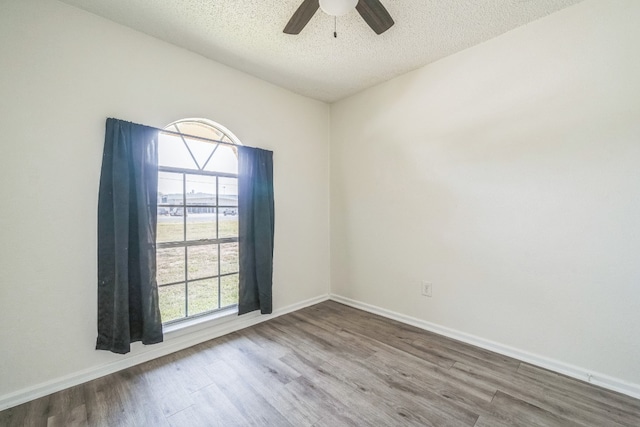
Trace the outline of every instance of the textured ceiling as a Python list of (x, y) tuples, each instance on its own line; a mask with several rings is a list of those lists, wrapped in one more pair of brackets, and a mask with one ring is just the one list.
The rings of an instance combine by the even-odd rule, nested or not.
[(334, 19), (319, 10), (298, 36), (284, 34), (282, 30), (302, 0), (61, 0), (67, 3), (166, 41), (298, 93), (323, 101), (332, 102), (369, 87), (452, 54), (580, 1), (572, 0), (381, 0), (397, 24), (378, 37), (365, 23), (355, 10), (337, 19), (338, 38), (333, 37)]

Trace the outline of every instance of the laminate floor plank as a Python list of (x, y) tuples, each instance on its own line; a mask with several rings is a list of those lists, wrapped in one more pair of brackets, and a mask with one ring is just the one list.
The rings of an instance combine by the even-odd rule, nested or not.
[(355, 337), (346, 333), (346, 331), (334, 328), (323, 322), (314, 322), (314, 319), (301, 314), (293, 313), (291, 318), (297, 320), (295, 327), (299, 328), (302, 332), (306, 333), (313, 337), (315, 342), (321, 340), (337, 352), (343, 353), (346, 357), (353, 358), (365, 358), (373, 352), (373, 347), (366, 345)]
[(162, 411), (158, 401), (153, 398), (152, 390), (148, 388), (142, 370), (138, 365), (133, 367), (113, 374), (113, 377), (117, 379), (115, 385), (122, 403), (123, 412), (129, 417), (134, 425), (143, 425), (164, 426), (168, 425), (166, 418)]
[(309, 344), (306, 336), (298, 340), (296, 336), (285, 330), (270, 324), (261, 324), (258, 333), (263, 334), (270, 333), (274, 340), (284, 345), (289, 346), (290, 351), (278, 359), (282, 360), (292, 358), (299, 358), (309, 365), (316, 367), (320, 366), (329, 359), (331, 355), (323, 353), (313, 346)]
[[(8, 409), (4, 411), (0, 412), (0, 418), (3, 422), (2, 426), (12, 427), (33, 426), (42, 425), (46, 425), (46, 420), (35, 423), (29, 424), (29, 411), (31, 407), (32, 402), (28, 402)], [(31, 419), (35, 418), (32, 414)]]
[(629, 416), (629, 422), (640, 418), (640, 400), (605, 389), (586, 382), (581, 381), (531, 365), (526, 363), (522, 363), (517, 372), (526, 377), (548, 389), (552, 389), (575, 396), (581, 396), (597, 405), (601, 405), (614, 411), (618, 411), (621, 416)]
[(300, 376), (298, 372), (281, 361), (277, 357), (273, 357), (269, 354), (263, 354), (262, 349), (250, 340), (244, 337), (240, 337), (233, 340), (233, 345), (235, 352), (226, 352), (224, 361), (233, 358), (232, 362), (237, 365), (240, 360), (244, 361), (243, 366), (253, 370), (257, 373), (261, 373), (265, 375), (267, 380), (272, 382), (277, 381), (283, 384), (286, 384)]
[(289, 347), (281, 344), (268, 335), (265, 335), (258, 332), (257, 328), (248, 328), (242, 332), (245, 337), (253, 342), (267, 353), (274, 358), (279, 358), (291, 353), (292, 351)]
[(86, 406), (82, 404), (71, 409), (50, 417), (47, 421), (47, 427), (83, 427), (88, 425)]
[(201, 389), (191, 394), (193, 404), (179, 412), (173, 414), (167, 418), (170, 426), (175, 427), (214, 426), (226, 427), (227, 426), (237, 426), (246, 425), (247, 421), (216, 384)]
[(342, 388), (343, 394), (338, 394), (332, 391), (327, 392), (333, 396), (339, 396), (341, 405), (334, 408), (332, 412), (325, 413), (319, 422), (323, 426), (323, 419), (337, 419), (349, 420), (345, 425), (382, 426), (419, 425), (413, 422), (409, 416), (403, 413), (401, 408), (395, 408), (386, 401), (384, 396), (380, 396), (369, 392), (356, 389), (348, 391)]
[(335, 328), (342, 329), (371, 338), (388, 345), (446, 368), (450, 368), (457, 360), (441, 355), (428, 349), (421, 349), (413, 345), (413, 341), (418, 337), (417, 333), (411, 329), (400, 329), (393, 326), (384, 324), (379, 318), (371, 321), (365, 318), (359, 319), (353, 318), (346, 322), (340, 320), (340, 315), (332, 314), (324, 317), (327, 322), (334, 325)]
[(401, 415), (404, 419), (397, 420), (407, 422), (413, 418), (419, 425), (460, 425), (473, 426), (479, 415), (474, 411), (457, 404), (454, 400), (441, 396), (435, 388), (417, 388), (395, 372), (380, 367), (372, 362), (373, 356), (365, 360), (353, 361), (348, 363), (343, 361), (332, 365), (333, 371), (344, 372), (344, 381), (350, 381), (358, 385), (358, 392), (367, 395), (377, 395), (377, 390), (393, 390), (384, 396), (384, 404), (389, 405), (395, 409), (395, 414)]
[(486, 368), (478, 367), (469, 367), (462, 364), (456, 364), (452, 370), (452, 375), (457, 375), (461, 372), (486, 381), (497, 386), (498, 390), (523, 401), (541, 408), (551, 413), (560, 415), (570, 421), (584, 425), (615, 426), (621, 426), (625, 425), (624, 419), (621, 423), (613, 413), (601, 405), (594, 406), (584, 402), (579, 395), (561, 394), (539, 384), (529, 381), (524, 377), (515, 375), (508, 377), (499, 372), (494, 372)]
[[(448, 367), (452, 365), (451, 361), (465, 361), (472, 363), (490, 364), (496, 369), (515, 371), (519, 367), (520, 361), (506, 356), (495, 353), (430, 332), (422, 330), (413, 326), (387, 319), (382, 319), (370, 313), (361, 312), (356, 315), (350, 315), (346, 323), (341, 316), (344, 311), (344, 306), (334, 302), (328, 302), (327, 307), (331, 308), (331, 313), (338, 313), (338, 317), (326, 316), (328, 322), (333, 320), (335, 327), (339, 325), (345, 329), (353, 328), (354, 324), (370, 331), (374, 326), (373, 331), (388, 331), (384, 343), (391, 336), (424, 352), (442, 360), (441, 366)], [(323, 317), (321, 313), (317, 313), (317, 317)]]
[[(277, 371), (273, 368), (264, 369), (261, 365), (251, 363), (250, 359), (239, 351), (237, 353), (229, 352), (229, 357), (219, 361), (206, 367), (210, 372), (220, 372), (227, 376), (226, 381), (233, 381), (248, 385), (272, 407), (285, 417), (295, 426), (310, 426), (319, 418), (313, 414), (309, 414), (302, 410), (298, 404), (295, 396), (288, 392), (285, 386), (301, 376), (297, 373), (286, 382), (279, 380)], [(294, 371), (280, 360), (274, 359), (279, 363), (278, 370), (283, 366), (287, 366), (286, 370)]]
[(320, 342), (314, 341), (314, 337), (301, 331), (291, 322), (287, 322), (280, 318), (276, 318), (271, 321), (257, 325), (255, 329), (258, 333), (270, 336), (273, 340), (292, 351), (296, 351), (308, 353), (316, 354), (318, 358), (322, 360), (326, 359), (330, 349), (324, 343)]
[(434, 394), (440, 398), (433, 398), (429, 400), (451, 402), (459, 407), (476, 414), (487, 413), (486, 409), (490, 404), (497, 390), (496, 388), (481, 390), (470, 384), (463, 383), (446, 376), (446, 372), (438, 371), (439, 368), (424, 367), (413, 363), (404, 363), (400, 360), (387, 357), (381, 357), (377, 354), (367, 361), (377, 368), (378, 372), (396, 383), (398, 387), (411, 390), (421, 396), (430, 396)]
[(511, 396), (498, 390), (493, 400), (492, 405), (493, 419), (497, 419), (509, 425), (516, 426), (562, 427), (580, 427), (581, 424), (576, 423), (549, 412), (539, 407)]
[(332, 389), (331, 395), (323, 388), (303, 375), (285, 386), (285, 390), (293, 403), (297, 411), (304, 415), (309, 422), (314, 421), (309, 425), (314, 425), (328, 414), (340, 414), (339, 417), (344, 421), (346, 425), (352, 425), (358, 421), (346, 415), (350, 410), (343, 401), (348, 400), (348, 396), (356, 391), (349, 388), (340, 388)]
[(9, 409), (0, 412), (0, 426), (9, 426), (10, 424), (13, 413), (12, 411), (13, 407)]
[(308, 338), (310, 347), (317, 351), (335, 356), (339, 356), (347, 358), (360, 358), (368, 356), (366, 350), (350, 345), (350, 343), (336, 337), (335, 331), (332, 333), (324, 329), (305, 321), (303, 317), (297, 317), (294, 312), (292, 316), (285, 319), (275, 319), (277, 326), (293, 335), (300, 341), (305, 335)]
[(319, 389), (326, 391), (343, 402), (345, 397), (357, 390), (357, 385), (351, 382), (347, 382), (343, 381), (342, 376), (337, 374), (330, 366), (325, 364), (327, 362), (316, 363), (306, 358), (305, 355), (297, 354), (291, 354), (281, 358), (282, 361), (301, 373), (303, 378), (313, 382)]
[[(51, 395), (49, 401), (49, 419), (48, 424), (57, 423), (73, 424), (81, 422), (78, 417), (82, 418), (83, 413), (86, 421), (86, 407), (84, 407), (84, 398), (83, 385), (79, 385)], [(72, 408), (71, 412), (68, 408)]]
[(495, 355), (489, 356), (490, 352), (479, 349), (470, 349), (471, 346), (457, 342), (451, 343), (445, 343), (433, 340), (427, 337), (414, 340), (411, 344), (417, 349), (435, 354), (447, 359), (473, 366), (478, 365), (489, 367), (497, 371), (510, 372), (516, 372), (520, 365), (520, 361), (505, 356), (499, 357)]
[(370, 340), (372, 348), (377, 342), (377, 348), (371, 357), (367, 359), (367, 363), (374, 364), (380, 369), (389, 369), (398, 379), (407, 378), (419, 378), (419, 381), (427, 383), (431, 389), (436, 391), (440, 395), (447, 399), (458, 398), (478, 403), (481, 399), (489, 403), (498, 389), (494, 386), (489, 385), (484, 382), (473, 381), (468, 379), (460, 380), (453, 377), (449, 374), (449, 370), (431, 362), (407, 353), (391, 346), (386, 345), (368, 337), (359, 337), (363, 340)]
[(186, 357), (180, 357), (172, 363), (178, 374), (174, 376), (181, 387), (188, 392), (194, 392), (213, 384), (213, 380), (208, 374), (208, 373), (202, 370), (202, 366), (198, 357), (194, 355), (192, 349), (183, 350)]
[(160, 397), (155, 398), (156, 403), (163, 415), (167, 418), (195, 404), (192, 395), (194, 394), (183, 390), (177, 390), (170, 393), (165, 394)]
[(177, 365), (172, 363), (175, 359), (165, 356), (165, 357), (148, 362), (140, 366), (140, 370), (138, 372), (142, 385), (147, 393), (146, 398), (150, 401), (154, 402), (157, 408), (166, 418), (185, 409), (194, 404), (191, 393), (183, 386), (183, 381), (178, 379), (181, 375), (181, 371), (177, 369)]
[(532, 402), (537, 402), (548, 407), (552, 407), (561, 401), (561, 410), (571, 414), (571, 418), (584, 423), (591, 423), (597, 420), (613, 425), (640, 425), (640, 400), (635, 399), (583, 382), (528, 365), (518, 370), (517, 375), (522, 378), (528, 378), (532, 383), (542, 386), (544, 391), (543, 397), (537, 400), (533, 399)]
[(456, 427), (557, 426), (640, 427), (640, 400), (536, 367), (520, 361), (331, 301), (327, 301), (86, 383), (0, 412), (0, 426), (95, 426), (136, 427), (263, 426), (330, 427), (353, 426), (449, 426)]
[(226, 376), (217, 377), (216, 385), (236, 408), (245, 420), (245, 425), (258, 426), (281, 426), (283, 427), (294, 426), (279, 412), (258, 392), (249, 384), (232, 377)]
[[(389, 417), (394, 419), (402, 414), (395, 422), (409, 423), (413, 419), (417, 425), (472, 425), (478, 416), (458, 408), (454, 417), (442, 411), (441, 406), (447, 406), (448, 402), (435, 400), (438, 405), (425, 405), (426, 400), (418, 397), (410, 390), (400, 389), (397, 383), (390, 378), (373, 373), (376, 367), (368, 363), (368, 359), (340, 358), (333, 358), (318, 367), (309, 367), (312, 371), (309, 377), (316, 378), (318, 374), (326, 379), (328, 372), (333, 380), (350, 386), (356, 392), (373, 402), (378, 398), (376, 391), (382, 389), (393, 389), (395, 393), (385, 395), (384, 401), (380, 401), (376, 407), (384, 409)], [(462, 418), (462, 421), (456, 421), (456, 418)], [(350, 396), (342, 396), (343, 400)]]
[(89, 425), (96, 426), (127, 425), (134, 425), (135, 421), (134, 415), (125, 411), (125, 407), (119, 392), (118, 381), (116, 374), (111, 375), (94, 380), (89, 382), (84, 385), (84, 396), (87, 413), (87, 420)]
[(532, 395), (538, 396), (544, 394), (544, 389), (541, 385), (530, 382), (523, 379), (505, 375), (503, 373), (480, 366), (469, 366), (458, 361), (448, 372), (448, 376), (463, 381), (480, 385), (490, 390), (492, 389), (501, 390), (510, 394), (514, 395), (520, 392), (526, 393), (527, 396)]

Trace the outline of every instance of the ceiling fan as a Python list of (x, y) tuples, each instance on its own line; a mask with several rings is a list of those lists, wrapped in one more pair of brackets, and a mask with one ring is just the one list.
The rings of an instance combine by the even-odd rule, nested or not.
[(394, 25), (394, 21), (379, 0), (304, 0), (288, 22), (283, 32), (287, 34), (299, 34), (320, 7), (328, 15), (339, 16), (345, 14), (355, 7), (364, 20), (377, 34), (381, 34)]

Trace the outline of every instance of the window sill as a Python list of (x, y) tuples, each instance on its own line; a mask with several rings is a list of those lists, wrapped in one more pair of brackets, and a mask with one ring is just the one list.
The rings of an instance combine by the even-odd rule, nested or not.
[(238, 310), (237, 305), (211, 314), (181, 321), (167, 325), (163, 325), (163, 333), (172, 336), (178, 336), (190, 332), (214, 325), (227, 322), (238, 317)]

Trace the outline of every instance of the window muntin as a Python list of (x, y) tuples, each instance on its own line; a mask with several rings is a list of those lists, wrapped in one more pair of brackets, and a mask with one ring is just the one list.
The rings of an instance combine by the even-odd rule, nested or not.
[(225, 128), (210, 121), (199, 119), (186, 119), (167, 125), (166, 130), (180, 133), (185, 135), (161, 133), (159, 143), (158, 218), (157, 239), (157, 280), (159, 288), (160, 309), (163, 323), (169, 323), (235, 306), (238, 301), (238, 283), (237, 150), (234, 146), (188, 137), (191, 135), (236, 144), (240, 142)]

